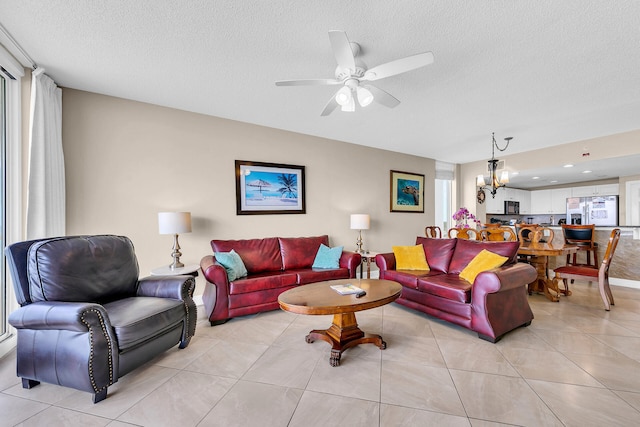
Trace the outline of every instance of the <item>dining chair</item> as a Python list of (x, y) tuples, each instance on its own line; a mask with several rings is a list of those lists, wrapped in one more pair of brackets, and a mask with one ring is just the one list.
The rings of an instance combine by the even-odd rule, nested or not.
[(568, 279), (586, 280), (592, 282), (597, 280), (600, 293), (606, 310), (610, 311), (610, 305), (614, 305), (614, 299), (609, 284), (609, 268), (620, 237), (620, 228), (615, 228), (611, 233), (603, 261), (598, 269), (584, 265), (567, 265), (554, 269), (555, 275), (554, 282), (561, 280), (565, 286), (566, 294), (570, 295), (568, 287)]
[[(596, 269), (598, 268), (598, 244), (594, 241), (595, 237), (595, 225), (591, 224), (584, 225), (564, 224), (562, 226), (565, 244), (570, 245), (578, 246), (578, 252), (582, 251), (586, 252), (586, 264), (579, 264), (577, 261), (577, 252), (572, 255), (567, 255), (566, 263), (574, 265), (586, 265)], [(591, 253), (593, 253), (593, 264), (591, 261)]]
[(426, 227), (425, 228), (425, 233), (426, 237), (431, 238), (442, 238), (442, 232), (440, 227), (436, 226), (428, 226)]
[(473, 240), (479, 240), (480, 235), (476, 229), (472, 228), (457, 227), (453, 227), (448, 230), (448, 238), (455, 238)]
[(480, 230), (480, 240), (487, 241), (518, 241), (517, 237), (514, 231), (509, 227), (490, 227)]

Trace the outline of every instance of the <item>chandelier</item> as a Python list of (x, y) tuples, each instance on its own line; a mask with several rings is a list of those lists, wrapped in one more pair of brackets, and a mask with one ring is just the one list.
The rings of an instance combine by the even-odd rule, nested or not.
[(498, 178), (497, 167), (499, 160), (495, 159), (495, 147), (501, 152), (504, 151), (508, 148), (509, 144), (513, 137), (508, 137), (504, 138), (506, 142), (505, 148), (500, 148), (497, 143), (495, 137), (495, 133), (492, 133), (492, 158), (488, 162), (488, 168), (490, 175), (489, 180), (491, 184), (487, 184), (483, 175), (478, 175), (477, 179), (478, 195), (478, 202), (483, 203), (485, 194), (484, 191), (488, 190), (494, 199), (498, 188), (504, 187), (509, 182), (508, 171), (502, 171), (500, 178)]

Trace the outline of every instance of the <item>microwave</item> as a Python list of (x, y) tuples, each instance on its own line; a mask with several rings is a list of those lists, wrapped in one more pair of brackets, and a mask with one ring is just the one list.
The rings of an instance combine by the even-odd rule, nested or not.
[(519, 202), (517, 201), (505, 201), (504, 204), (504, 213), (508, 215), (519, 215), (520, 212), (519, 207)]

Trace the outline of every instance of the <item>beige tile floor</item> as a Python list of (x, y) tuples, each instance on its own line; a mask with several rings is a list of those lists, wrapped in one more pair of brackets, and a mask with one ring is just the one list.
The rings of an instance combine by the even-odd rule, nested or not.
[(604, 310), (596, 287), (576, 283), (573, 295), (554, 304), (538, 294), (529, 297), (535, 316), (532, 326), (514, 331), (496, 345), (480, 340), (471, 332), (394, 304), (357, 314), (361, 329), (382, 334), (389, 347), (383, 351), (372, 345), (364, 345), (345, 351), (340, 367), (329, 367), (329, 345), (321, 341), (308, 345), (303, 338), (311, 328), (329, 326), (331, 319), (326, 316), (302, 316), (276, 311), (233, 320), (223, 325), (211, 327), (201, 313), (196, 335), (186, 350), (173, 349), (112, 385), (106, 400), (94, 406), (90, 394), (47, 384), (26, 391), (15, 375), (15, 352), (0, 360), (0, 426), (228, 426), (475, 426), (521, 425), (540, 426), (640, 426), (640, 290), (613, 287), (617, 303), (609, 313)]

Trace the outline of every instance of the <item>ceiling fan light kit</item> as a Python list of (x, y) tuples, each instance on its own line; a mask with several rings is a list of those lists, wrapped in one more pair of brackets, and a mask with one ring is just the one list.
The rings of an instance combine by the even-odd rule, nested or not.
[(385, 91), (375, 86), (362, 84), (363, 82), (379, 80), (416, 69), (433, 63), (434, 58), (432, 52), (425, 52), (379, 65), (370, 69), (357, 57), (361, 49), (358, 43), (350, 42), (344, 31), (329, 31), (329, 38), (337, 64), (335, 75), (335, 79), (316, 79), (277, 81), (276, 86), (332, 85), (343, 85), (329, 101), (322, 112), (322, 116), (328, 115), (339, 105), (342, 111), (355, 112), (355, 97), (361, 107), (366, 107), (374, 101), (389, 108), (395, 107), (401, 102)]

